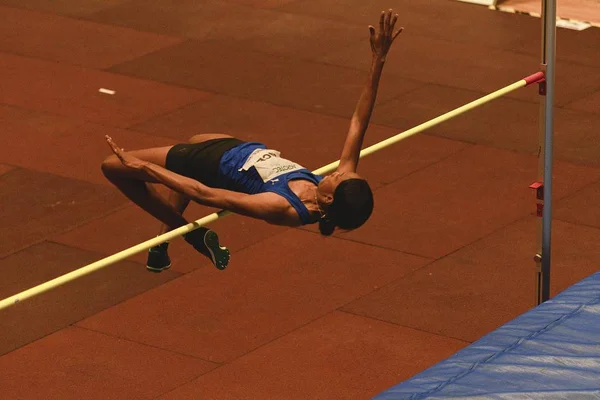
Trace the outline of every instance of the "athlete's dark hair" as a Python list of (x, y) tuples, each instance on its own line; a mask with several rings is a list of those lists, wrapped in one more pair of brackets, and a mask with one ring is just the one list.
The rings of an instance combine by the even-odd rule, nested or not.
[(329, 236), (334, 232), (336, 227), (346, 230), (356, 229), (364, 224), (372, 214), (374, 203), (373, 194), (369, 185), (366, 180), (358, 178), (352, 178), (342, 181), (336, 188), (333, 195), (333, 201), (326, 211), (326, 216), (319, 221), (319, 229), (322, 235)]

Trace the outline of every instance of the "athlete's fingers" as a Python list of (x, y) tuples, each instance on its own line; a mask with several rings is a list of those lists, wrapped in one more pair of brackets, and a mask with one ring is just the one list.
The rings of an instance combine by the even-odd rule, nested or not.
[(400, 28), (399, 28), (397, 32), (394, 34), (393, 39), (395, 40), (398, 35), (402, 32), (404, 28), (402, 27)]
[(385, 21), (385, 25), (386, 31), (385, 33), (387, 34), (391, 33), (389, 32), (391, 21), (392, 13), (392, 9), (390, 9), (386, 15)]

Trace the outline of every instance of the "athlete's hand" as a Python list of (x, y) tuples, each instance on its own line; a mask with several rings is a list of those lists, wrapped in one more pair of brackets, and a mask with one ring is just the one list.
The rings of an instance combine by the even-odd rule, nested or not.
[(398, 18), (398, 14), (392, 14), (392, 8), (388, 12), (382, 11), (379, 23), (379, 29), (378, 33), (373, 26), (369, 25), (371, 48), (374, 56), (384, 61), (394, 40), (402, 32), (403, 28), (399, 28), (395, 33), (394, 28)]
[(107, 142), (111, 148), (113, 152), (125, 166), (134, 169), (141, 169), (148, 163), (141, 160), (127, 153), (121, 148), (116, 144), (110, 136), (106, 135), (105, 137)]

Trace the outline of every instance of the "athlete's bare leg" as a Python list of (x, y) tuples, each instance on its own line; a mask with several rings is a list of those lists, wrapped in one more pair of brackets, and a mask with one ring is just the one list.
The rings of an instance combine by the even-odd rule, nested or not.
[[(169, 194), (168, 201), (171, 207), (177, 211), (182, 216), (190, 201), (191, 200), (184, 195), (178, 192), (171, 190)], [(208, 133), (204, 134), (200, 134), (192, 136), (189, 140), (189, 143), (195, 144), (196, 143), (201, 143), (209, 140), (223, 138), (231, 138), (232, 136), (226, 134), (212, 133)], [(159, 230), (159, 235), (163, 234), (173, 229), (167, 224), (163, 223)]]
[[(116, 156), (112, 155), (106, 158), (102, 165), (102, 170), (107, 179), (113, 183), (125, 196), (163, 223), (160, 232), (164, 232), (175, 229), (189, 223), (182, 215), (190, 200), (181, 194), (174, 191), (170, 194), (167, 202), (154, 188), (150, 183), (159, 183), (143, 173), (124, 166)], [(202, 227), (184, 235), (186, 241), (194, 246), (194, 248), (209, 258), (218, 269), (225, 269), (229, 262), (229, 250), (219, 245), (218, 236), (207, 228)], [(166, 168), (167, 155), (172, 146), (128, 152), (137, 158)], [(156, 248), (150, 249), (149, 257), (159, 257), (158, 261), (148, 263), (147, 268), (155, 273), (170, 268), (171, 262), (166, 251), (169, 243), (164, 243)], [(199, 143), (211, 139), (232, 137), (224, 134), (206, 134), (193, 136), (190, 140), (191, 143)]]
[[(173, 229), (188, 223), (178, 210), (176, 209), (157, 192), (149, 183), (158, 183), (152, 181), (148, 176), (143, 173), (124, 166), (121, 162), (114, 154), (105, 159), (102, 165), (102, 170), (106, 178), (112, 183), (127, 197), (133, 202), (167, 226)], [(166, 155), (172, 146), (132, 151), (129, 153), (142, 160), (151, 162), (164, 167), (166, 160)]]

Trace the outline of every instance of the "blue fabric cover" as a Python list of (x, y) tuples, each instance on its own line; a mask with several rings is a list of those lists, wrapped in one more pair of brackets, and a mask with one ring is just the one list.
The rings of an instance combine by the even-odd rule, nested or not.
[(600, 273), (596, 273), (569, 288), (550, 300), (536, 307), (494, 331), (448, 358), (406, 381), (374, 397), (377, 400), (406, 399), (545, 399), (600, 399)]

